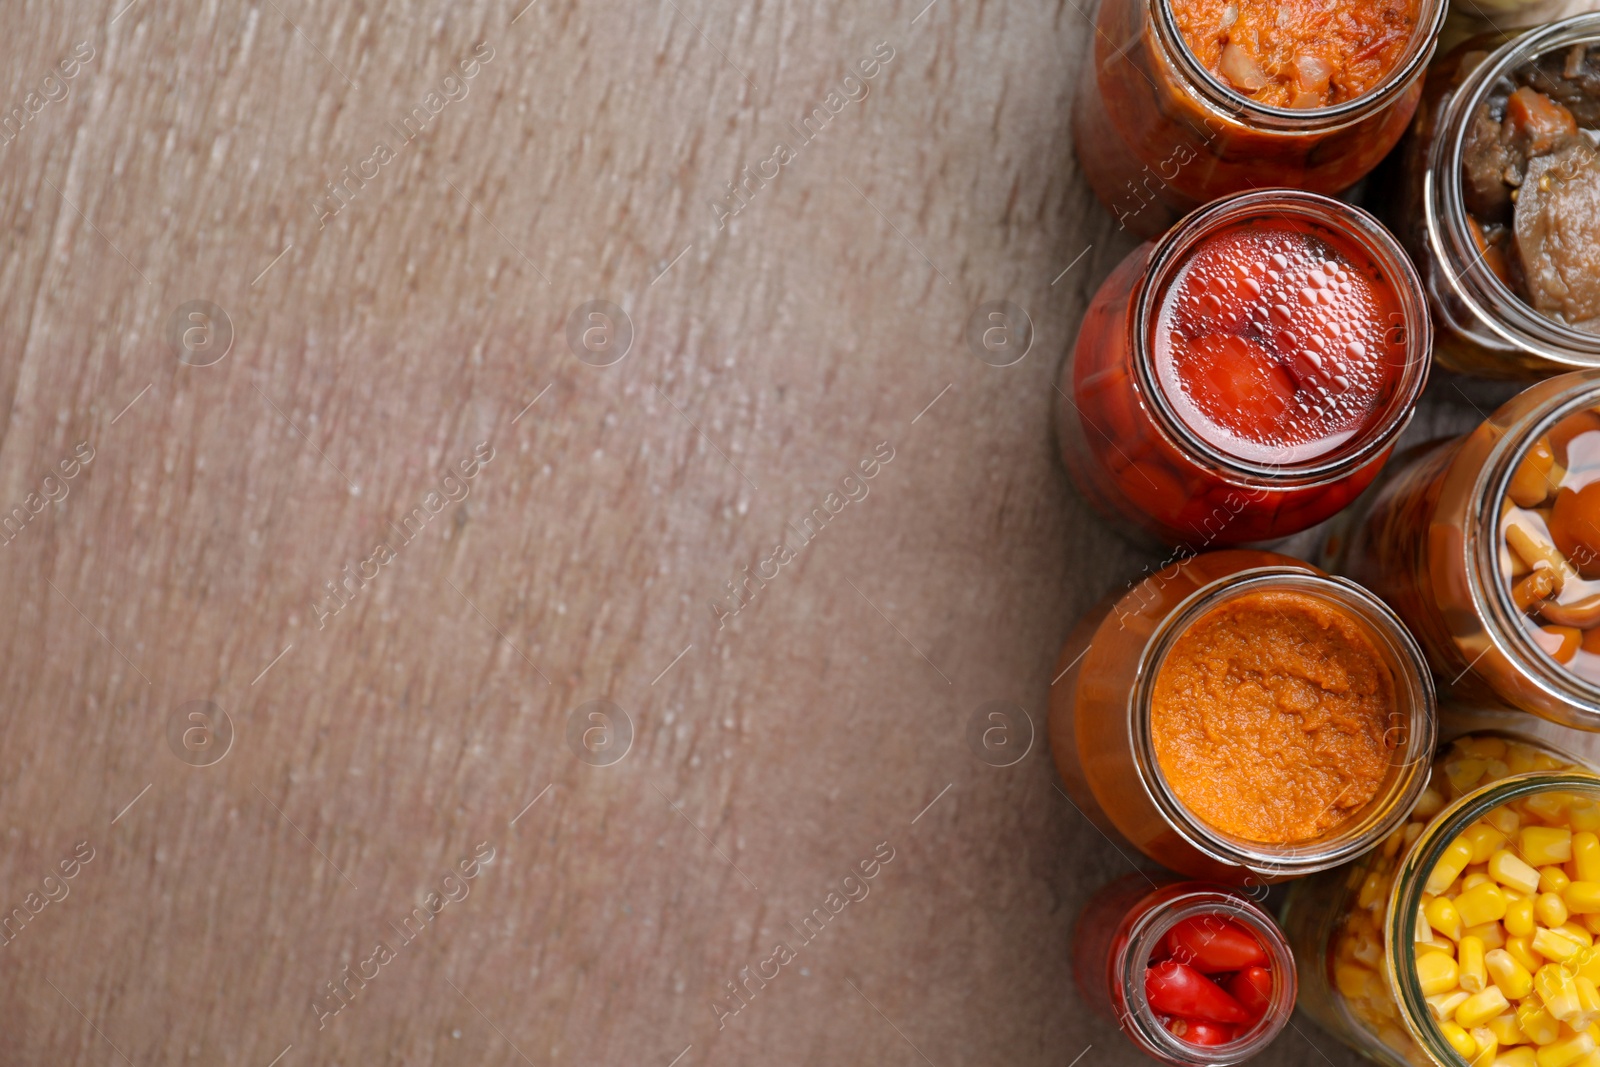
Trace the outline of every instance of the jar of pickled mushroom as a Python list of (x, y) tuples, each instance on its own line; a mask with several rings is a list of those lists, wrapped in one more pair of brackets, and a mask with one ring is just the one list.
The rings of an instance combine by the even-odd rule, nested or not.
[(1334, 566), (1387, 600), (1419, 640), (1435, 673), (1455, 698), (1517, 708), (1578, 729), (1600, 730), (1600, 370), (1549, 378), (1517, 395), (1468, 436), (1421, 445), (1394, 463), (1351, 522), (1344, 544), (1333, 551)]
[(1436, 730), (1433, 688), (1420, 650), (1392, 612), (1364, 589), (1290, 557), (1256, 550), (1229, 550), (1198, 555), (1150, 575), (1080, 623), (1063, 652), (1051, 698), (1049, 733), (1057, 767), (1077, 807), (1114, 841), (1122, 838), (1160, 864), (1193, 878), (1252, 886), (1336, 866), (1370, 849), (1401, 823), (1424, 787)]
[(1446, 11), (1443, 0), (1103, 0), (1097, 14), (1092, 57), (1086, 57), (1074, 102), (1074, 140), (1079, 165), (1092, 188), (1125, 229), (1151, 237), (1202, 203), (1251, 188), (1287, 186), (1331, 194), (1347, 189), (1368, 173), (1400, 139), (1419, 100), (1421, 75), (1431, 55)]
[(1600, 14), (1588, 14), (1543, 26), (1509, 39), (1500, 33), (1472, 39), (1435, 63), (1427, 78), (1424, 99), (1403, 152), (1394, 224), (1422, 270), (1435, 321), (1440, 363), (1462, 372), (1502, 378), (1536, 378), (1600, 365), (1600, 149)]
[(1323, 196), (1290, 190), (1261, 190), (1217, 202), (1189, 216), (1158, 242), (1137, 248), (1107, 278), (1092, 301), (1060, 376), (1057, 426), (1065, 465), (1081, 493), (1124, 534), (1190, 549), (1273, 540), (1309, 528), (1346, 506), (1371, 482), (1411, 415), (1428, 373), (1431, 330), (1418, 276), (1400, 246), (1369, 214)]
[(1429, 786), (1410, 815), (1373, 853), (1345, 867), (1320, 873), (1290, 887), (1282, 908), (1283, 925), (1299, 966), (1299, 1005), (1310, 1017), (1365, 1055), (1391, 1067), (1600, 1067), (1600, 945), (1600, 779), (1566, 754), (1518, 737), (1484, 733), (1460, 737), (1441, 751)]
[(1292, 952), (1275, 922), (1246, 895), (1228, 887), (1139, 872), (1104, 887), (1080, 911), (1073, 938), (1074, 973), (1081, 997), (1105, 1018), (1118, 1024), (1130, 1040), (1146, 1054), (1173, 1067), (1224, 1067), (1246, 1061), (1268, 1046), (1287, 1022), (1294, 1006), (1297, 980)]

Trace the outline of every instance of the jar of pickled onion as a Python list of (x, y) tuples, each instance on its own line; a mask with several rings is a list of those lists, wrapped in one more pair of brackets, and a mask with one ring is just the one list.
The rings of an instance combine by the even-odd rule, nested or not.
[(1345, 507), (1371, 482), (1411, 416), (1428, 372), (1431, 329), (1418, 275), (1398, 243), (1369, 214), (1326, 197), (1292, 190), (1261, 190), (1217, 202), (1190, 215), (1158, 242), (1137, 248), (1106, 279), (1092, 301), (1061, 373), (1058, 430), (1064, 462), (1080, 493), (1125, 535), (1190, 549), (1272, 540), (1309, 528)]
[(1400, 139), (1418, 102), (1420, 81), (1445, 17), (1446, 0), (1340, 0), (1332, 5), (1314, 0), (1102, 0), (1097, 15), (1091, 55), (1085, 59), (1074, 103), (1074, 139), (1079, 165), (1093, 190), (1123, 227), (1143, 237), (1158, 234), (1195, 207), (1225, 195), (1265, 186), (1289, 186), (1332, 195), (1348, 188), (1368, 173)]
[(1364, 1055), (1390, 1067), (1460, 1067), (1464, 1064), (1590, 1067), (1600, 1046), (1600, 946), (1600, 780), (1575, 758), (1525, 736), (1475, 732), (1442, 747), (1430, 783), (1405, 824), (1394, 829), (1378, 849), (1352, 864), (1314, 875), (1289, 887), (1280, 915), (1299, 968), (1299, 1005), (1309, 1016)]
[(1248, 1060), (1267, 1047), (1287, 1023), (1295, 1005), (1297, 978), (1292, 952), (1278, 927), (1251, 897), (1237, 889), (1200, 882), (1185, 882), (1166, 874), (1138, 872), (1110, 884), (1094, 895), (1079, 914), (1073, 937), (1073, 970), (1080, 995), (1101, 1016), (1118, 1024), (1130, 1041), (1152, 1058), (1175, 1067), (1226, 1067)]
[(1553, 377), (1518, 394), (1470, 434), (1419, 446), (1392, 464), (1377, 487), (1348, 518), (1349, 528), (1330, 543), (1330, 564), (1385, 599), (1418, 638), (1438, 679), (1456, 700), (1513, 707), (1580, 730), (1600, 730), (1600, 370)]
[(1048, 732), (1057, 768), (1077, 808), (1114, 842), (1126, 841), (1153, 860), (1188, 877), (1239, 885), (1260, 885), (1342, 864), (1372, 848), (1402, 822), (1424, 788), (1435, 737), (1434, 693), (1421, 651), (1392, 612), (1364, 589), (1289, 557), (1254, 549), (1204, 553), (1148, 576), (1083, 619), (1064, 647), (1052, 691)]
[(1486, 377), (1531, 379), (1600, 365), (1600, 149), (1600, 14), (1590, 13), (1515, 34), (1492, 33), (1468, 41), (1432, 64), (1412, 131), (1399, 154), (1400, 178), (1393, 213), (1394, 226), (1422, 271), (1436, 326), (1438, 361), (1451, 369)]

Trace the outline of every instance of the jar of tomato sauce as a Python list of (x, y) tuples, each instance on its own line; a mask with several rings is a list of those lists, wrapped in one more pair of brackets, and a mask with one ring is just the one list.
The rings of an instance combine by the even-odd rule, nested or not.
[(1514, 35), (1491, 34), (1466, 42), (1435, 63), (1426, 78), (1423, 101), (1402, 152), (1393, 224), (1422, 270), (1437, 329), (1439, 362), (1458, 371), (1497, 378), (1536, 378), (1600, 365), (1600, 163), (1600, 14), (1587, 14)]
[(1299, 967), (1299, 1005), (1310, 1017), (1362, 1054), (1388, 1067), (1444, 1067), (1495, 1063), (1587, 1067), (1597, 1047), (1591, 1027), (1600, 1016), (1600, 997), (1592, 983), (1600, 971), (1600, 895), (1600, 779), (1573, 757), (1524, 735), (1483, 732), (1461, 736), (1441, 749), (1430, 783), (1405, 824), (1395, 828), (1378, 849), (1352, 864), (1317, 874), (1290, 886), (1279, 914)]
[(1434, 672), (1457, 701), (1513, 707), (1580, 730), (1600, 730), (1600, 506), (1600, 370), (1553, 377), (1520, 393), (1469, 434), (1418, 446), (1391, 466), (1381, 482), (1347, 520), (1349, 529), (1329, 540), (1330, 565), (1374, 591), (1390, 604), (1420, 641)]
[(1295, 1004), (1297, 977), (1292, 953), (1281, 931), (1257, 903), (1239, 890), (1201, 882), (1185, 882), (1165, 874), (1137, 872), (1103, 888), (1082, 908), (1073, 938), (1074, 975), (1081, 996), (1101, 1016), (1116, 1023), (1142, 1052), (1173, 1067), (1226, 1067), (1250, 1059), (1271, 1043), (1287, 1022)]
[(1154, 860), (1189, 877), (1234, 884), (1261, 884), (1339, 865), (1371, 848), (1401, 823), (1424, 787), (1435, 735), (1434, 693), (1421, 652), (1392, 611), (1357, 585), (1285, 556), (1253, 549), (1205, 553), (1152, 574), (1083, 619), (1064, 648), (1051, 698), (1049, 733), (1057, 767), (1075, 803), (1109, 838), (1125, 840)]
[(1091, 56), (1084, 64), (1074, 103), (1074, 138), (1078, 162), (1091, 187), (1123, 227), (1143, 236), (1157, 235), (1195, 206), (1254, 187), (1287, 186), (1331, 194), (1347, 189), (1368, 173), (1400, 139), (1418, 102), (1422, 72), (1432, 54), (1447, 5), (1439, 0), (1103, 0), (1098, 12)]
[(1369, 214), (1323, 196), (1290, 190), (1262, 190), (1217, 202), (1192, 214), (1160, 240), (1132, 252), (1099, 287), (1061, 372), (1058, 429), (1064, 462), (1078, 490), (1124, 534), (1191, 548), (1267, 541), (1306, 529), (1342, 509), (1371, 482), (1409, 420), (1428, 373), (1431, 329), (1419, 278), (1401, 247)]

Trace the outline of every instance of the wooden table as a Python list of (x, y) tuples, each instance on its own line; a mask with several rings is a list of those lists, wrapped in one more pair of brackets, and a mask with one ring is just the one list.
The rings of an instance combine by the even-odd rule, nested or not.
[[(968, 724), (988, 701), (1013, 701), (1041, 728), (1055, 653), (1078, 613), (1152, 561), (1108, 534), (1068, 490), (1051, 430), (1052, 379), (1090, 293), (1130, 247), (1075, 174), (1067, 114), (1089, 27), (1076, 4), (782, 5), (549, 0), (399, 5), (118, 0), (94, 9), (24, 0), (6, 13), (0, 337), (0, 509), (5, 509), (0, 891), (0, 1016), (7, 1064), (832, 1064), (1044, 1064), (1141, 1062), (1072, 992), (1066, 946), (1077, 907), (1127, 867), (1059, 793), (1041, 732), (1014, 766), (989, 766), (968, 746)], [(976, 310), (1001, 299), (1028, 311), (1034, 343), (1014, 366), (986, 365), (964, 339)], [(1468, 427), (1488, 401), (1437, 383), (1413, 433)], [(1356, 1062), (1334, 1040), (1302, 1021), (1261, 1063)], [(728, 984), (762, 967), (781, 938), (796, 952), (733, 1007)], [(767, 575), (735, 615), (725, 593), (748, 572)]]

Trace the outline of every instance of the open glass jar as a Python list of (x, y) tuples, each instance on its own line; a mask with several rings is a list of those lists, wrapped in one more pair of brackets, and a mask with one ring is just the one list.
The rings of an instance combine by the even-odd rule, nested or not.
[[(1051, 699), (1049, 732), (1056, 765), (1078, 808), (1112, 839), (1122, 838), (1159, 863), (1191, 877), (1233, 884), (1261, 884), (1339, 865), (1376, 845), (1403, 820), (1424, 787), (1436, 731), (1434, 694), (1422, 654), (1393, 613), (1364, 589), (1289, 557), (1253, 550), (1229, 550), (1199, 555), (1151, 575), (1082, 621), (1064, 649)], [(1187, 678), (1216, 697), (1194, 717), (1179, 693)], [(1370, 702), (1344, 704), (1314, 698), (1320, 679), (1328, 690), (1373, 694)], [(1302, 671), (1293, 659), (1299, 646), (1316, 647), (1312, 665)], [(1299, 632), (1273, 628), (1302, 618), (1309, 624)], [(1323, 635), (1343, 635), (1321, 655)], [(1206, 735), (1225, 733), (1225, 743), (1209, 745)]]
[[(1349, 515), (1349, 527), (1331, 548), (1332, 566), (1382, 597), (1397, 612), (1422, 645), (1434, 672), (1456, 699), (1509, 706), (1579, 729), (1600, 731), (1600, 659), (1581, 645), (1588, 629), (1573, 609), (1595, 607), (1594, 554), (1583, 546), (1591, 535), (1586, 517), (1568, 517), (1589, 479), (1600, 467), (1600, 370), (1550, 378), (1520, 393), (1467, 436), (1420, 446), (1390, 466), (1379, 486)], [(1529, 599), (1527, 578), (1551, 583), (1544, 597)], [(1585, 539), (1560, 551), (1574, 528)], [(1537, 565), (1527, 563), (1520, 553), (1534, 554)]]
[[(1296, 1000), (1297, 976), (1292, 952), (1277, 925), (1254, 901), (1240, 891), (1202, 882), (1183, 882), (1168, 875), (1139, 872), (1104, 887), (1083, 907), (1075, 926), (1072, 964), (1080, 995), (1101, 1016), (1116, 1023), (1142, 1052), (1172, 1067), (1225, 1067), (1246, 1061), (1268, 1047), (1288, 1021)], [(1214, 932), (1213, 942), (1224, 955), (1237, 947), (1226, 943), (1242, 930), (1260, 949), (1260, 965), (1254, 971), (1266, 980), (1236, 997), (1254, 1016), (1219, 1033), (1216, 1026), (1194, 1027), (1186, 1020), (1168, 1019), (1149, 996), (1150, 962), (1175, 958), (1167, 939), (1174, 929), (1186, 932), (1188, 944)], [(1218, 965), (1203, 968), (1209, 973), (1230, 969), (1225, 958)], [(1219, 984), (1241, 989), (1236, 979)]]
[(1170, 0), (1103, 0), (1097, 15), (1092, 58), (1084, 63), (1074, 103), (1074, 138), (1079, 166), (1099, 198), (1127, 229), (1146, 237), (1158, 234), (1195, 207), (1222, 196), (1263, 186), (1287, 186), (1332, 194), (1353, 186), (1387, 154), (1403, 134), (1420, 96), (1419, 79), (1433, 51), (1445, 13), (1445, 0), (1418, 0), (1408, 39), (1386, 75), (1366, 92), (1332, 106), (1305, 108), (1266, 106), (1235, 90), (1203, 66), (1188, 46)]
[(1159, 242), (1135, 249), (1105, 280), (1091, 303), (1059, 378), (1058, 432), (1064, 462), (1078, 490), (1124, 535), (1190, 549), (1269, 541), (1306, 529), (1345, 507), (1372, 481), (1411, 416), (1428, 372), (1432, 328), (1417, 273), (1397, 241), (1367, 213), (1323, 196), (1291, 190), (1261, 190), (1214, 203), (1190, 215)]
[[(1553, 890), (1557, 895), (1578, 870), (1572, 862), (1554, 863), (1522, 850), (1520, 827), (1600, 826), (1600, 780), (1570, 756), (1528, 738), (1487, 733), (1458, 738), (1440, 753), (1431, 783), (1406, 824), (1395, 829), (1378, 850), (1343, 868), (1323, 872), (1290, 886), (1280, 913), (1299, 968), (1299, 1006), (1313, 1019), (1366, 1056), (1391, 1067), (1462, 1067), (1486, 1047), (1476, 1007), (1461, 1008), (1471, 994), (1445, 972), (1465, 967), (1475, 987), (1497, 982), (1494, 967), (1477, 983), (1478, 951), (1514, 950), (1519, 968), (1533, 976), (1548, 959), (1530, 947), (1507, 946), (1508, 928), (1525, 931), (1565, 916), (1581, 928), (1563, 934), (1583, 942), (1582, 959), (1590, 957), (1594, 935), (1585, 916), (1534, 911), (1538, 896)], [(1501, 1052), (1511, 1045), (1543, 1048), (1563, 1038), (1565, 1030), (1545, 1030), (1545, 1020), (1525, 1020), (1510, 1009), (1525, 991), (1507, 979), (1507, 1006), (1489, 1003)], [(1488, 861), (1495, 871), (1533, 873), (1536, 885), (1513, 888), (1511, 874), (1491, 892), (1491, 910), (1466, 917), (1499, 916), (1480, 925), (1453, 926), (1448, 920), (1468, 878), (1475, 886), (1496, 882), (1494, 876), (1470, 874)], [(1419, 974), (1418, 955), (1447, 954), (1453, 966), (1425, 965)], [(1479, 942), (1463, 954), (1460, 946), (1469, 935)], [(1502, 849), (1519, 863), (1493, 858)], [(1505, 1027), (1506, 1012), (1518, 1025)]]
[[(1437, 360), (1451, 369), (1491, 378), (1536, 378), (1600, 365), (1600, 321), (1583, 330), (1569, 323), (1561, 307), (1595, 307), (1597, 298), (1570, 277), (1595, 274), (1594, 264), (1574, 256), (1590, 255), (1597, 220), (1589, 220), (1585, 237), (1575, 210), (1595, 211), (1593, 195), (1552, 196), (1552, 190), (1589, 188), (1596, 182), (1595, 147), (1580, 130), (1600, 124), (1600, 99), (1587, 95), (1600, 90), (1600, 14), (1587, 14), (1542, 26), (1509, 39), (1500, 33), (1472, 39), (1433, 64), (1412, 133), (1399, 156), (1401, 176), (1392, 222), (1421, 269), (1437, 328)], [(1550, 107), (1549, 100), (1566, 95), (1573, 109), (1565, 115)], [(1543, 191), (1522, 202), (1515, 194), (1542, 186)], [(1537, 122), (1556, 124), (1539, 133)]]

